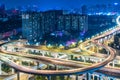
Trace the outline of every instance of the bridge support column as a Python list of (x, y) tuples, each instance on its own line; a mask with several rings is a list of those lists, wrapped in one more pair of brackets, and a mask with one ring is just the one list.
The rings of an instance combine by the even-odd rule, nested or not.
[(69, 56), (68, 54), (68, 60), (71, 60), (72, 59), (70, 54)]
[(51, 76), (47, 76), (48, 80), (51, 80)]
[(116, 78), (112, 78), (112, 80), (116, 80)]
[(112, 78), (108, 77), (107, 76), (108, 80), (112, 80), (110, 79)]
[(56, 54), (55, 53), (54, 58), (58, 58), (58, 54)]
[(45, 53), (42, 53), (42, 56), (45, 56)]
[(81, 56), (82, 60), (85, 62), (86, 62), (86, 58), (83, 56)]
[(110, 67), (110, 63), (109, 64), (108, 62), (107, 67)]
[(39, 62), (37, 62), (37, 70), (39, 67)]
[(99, 75), (96, 75), (96, 80), (99, 80)]
[(99, 47), (97, 45), (97, 53), (99, 53)]
[(95, 46), (92, 46), (92, 50), (94, 53), (95, 49)]
[(58, 70), (58, 65), (55, 65), (55, 70)]
[(1, 70), (2, 66), (2, 62), (0, 60), (0, 76), (2, 73), (2, 68)]
[(99, 77), (99, 80), (103, 80), (103, 76), (101, 74)]
[(112, 67), (115, 67), (115, 62), (113, 60), (112, 65)]
[(88, 73), (85, 75), (87, 76), (87, 80), (91, 80), (91, 75), (92, 74)]
[(92, 76), (92, 80), (94, 80), (95, 75), (93, 73)]
[(17, 71), (17, 80), (20, 80), (20, 73), (21, 72)]
[(21, 62), (20, 60), (19, 65), (22, 65), (22, 61)]
[(68, 75), (67, 78), (67, 80), (71, 79), (70, 78), (70, 75)]
[(15, 71), (12, 67), (12, 74), (16, 73), (15, 72)]
[(80, 80), (78, 78), (78, 75), (76, 75), (76, 80)]

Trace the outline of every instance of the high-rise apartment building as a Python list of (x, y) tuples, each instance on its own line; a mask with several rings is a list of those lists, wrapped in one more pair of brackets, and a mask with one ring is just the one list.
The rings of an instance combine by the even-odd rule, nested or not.
[(73, 14), (65, 14), (61, 16), (60, 16), (58, 20), (58, 30), (70, 30), (83, 31), (87, 31), (88, 28), (86, 27), (88, 27), (87, 22), (88, 22), (88, 18), (87, 15)]
[(32, 12), (28, 13), (30, 12), (26, 13), (25, 12), (22, 16), (22, 27), (23, 37), (26, 38), (27, 38), (28, 42), (32, 44), (34, 44), (39, 41), (42, 36), (43, 32), (43, 29), (41, 23), (42, 23), (41, 20), (42, 16), (41, 18), (42, 14), (40, 13)]
[(46, 11), (42, 13), (43, 17), (42, 15), (42, 25), (44, 29), (44, 31), (45, 33), (50, 32), (52, 32), (58, 30), (58, 25), (57, 21), (58, 23), (58, 18), (63, 15), (63, 11), (61, 10), (49, 10), (51, 11)]
[(26, 38), (27, 38), (28, 42), (31, 44), (36, 44), (34, 43), (39, 42), (42, 37), (42, 35), (46, 34), (44, 33), (48, 33), (52, 32), (65, 30), (68, 31), (68, 30), (71, 31), (69, 30), (83, 31), (87, 31), (88, 27), (87, 29), (87, 23), (88, 23), (87, 19), (88, 19), (86, 15), (74, 14), (63, 14), (63, 11), (61, 10), (49, 10), (51, 11), (39, 12), (27, 12), (22, 14), (22, 25), (23, 37)]

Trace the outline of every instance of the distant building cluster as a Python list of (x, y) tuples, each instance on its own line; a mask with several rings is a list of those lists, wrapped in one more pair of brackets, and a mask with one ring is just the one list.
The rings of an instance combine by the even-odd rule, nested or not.
[(16, 29), (17, 29), (21, 28), (22, 24), (22, 20), (21, 15), (19, 10), (14, 9), (6, 10), (5, 4), (0, 4), (0, 33), (1, 31), (0, 35), (0, 39), (6, 38), (12, 35)]
[(91, 6), (87, 6), (87, 11), (89, 15), (114, 15), (120, 13), (120, 4), (116, 3), (111, 4), (113, 3), (109, 4), (96, 4)]
[(42, 37), (45, 33), (49, 33), (57, 31), (68, 31), (75, 30), (73, 31), (84, 32), (82, 31), (86, 32), (88, 28), (88, 17), (87, 15), (75, 14), (65, 14), (64, 15), (63, 10), (49, 10), (51, 11), (39, 12), (26, 12), (22, 14), (22, 25), (23, 37), (28, 39), (28, 41), (32, 44), (36, 44), (34, 43), (39, 42)]
[(87, 14), (90, 15), (113, 15), (120, 14), (120, 4), (116, 3), (111, 4), (113, 3), (109, 4), (101, 4), (87, 5), (83, 5), (79, 8), (76, 8), (68, 10), (68, 12), (73, 13)]
[(97, 35), (97, 34), (107, 30), (117, 25), (116, 22), (116, 20), (117, 16), (115, 15), (88, 15), (88, 30), (85, 35), (86, 38), (89, 38), (93, 36)]
[[(107, 16), (109, 15), (89, 15), (88, 17), (89, 27), (87, 27), (91, 30), (94, 29), (92, 30), (96, 29), (100, 29), (98, 28), (102, 29), (106, 28), (106, 29), (110, 27), (111, 26), (112, 27), (116, 25), (116, 17), (118, 16), (111, 15)], [(94, 24), (93, 25), (93, 23), (94, 23)]]
[[(57, 41), (61, 40), (60, 41), (61, 43), (66, 41), (66, 37), (70, 42), (72, 40), (73, 42), (73, 38), (77, 37), (84, 38), (88, 38), (92, 35), (96, 35), (98, 33), (116, 25), (116, 21), (115, 21), (117, 13), (118, 15), (120, 11), (120, 4), (116, 3), (112, 4), (104, 4), (86, 5), (82, 5), (80, 8), (67, 10), (61, 9), (63, 10), (51, 10), (40, 12), (37, 6), (38, 5), (30, 6), (25, 6), (27, 7), (20, 6), (15, 8), (7, 9), (5, 5), (6, 4), (1, 4), (0, 7), (0, 29), (2, 34), (13, 30), (22, 27), (22, 32), (23, 38), (26, 38), (30, 44), (35, 44), (39, 42), (44, 37), (46, 37), (43, 35), (50, 34), (55, 37), (51, 39), (45, 38), (44, 39), (48, 40), (50, 40), (46, 42), (52, 42), (57, 37), (58, 39)], [(63, 37), (59, 39), (58, 35), (62, 36), (60, 35), (63, 34), (65, 40), (63, 40)], [(60, 33), (61, 34), (56, 34), (56, 33)], [(72, 34), (75, 33), (77, 34)], [(69, 34), (69, 38), (68, 36)], [(45, 43), (45, 40), (44, 41)]]
[(0, 6), (0, 15), (5, 16), (5, 5), (3, 4), (1, 5)]

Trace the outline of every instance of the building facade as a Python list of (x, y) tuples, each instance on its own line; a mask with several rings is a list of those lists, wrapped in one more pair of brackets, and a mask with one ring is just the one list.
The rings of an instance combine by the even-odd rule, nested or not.
[(41, 22), (41, 18), (42, 14), (41, 13), (31, 12), (30, 13), (26, 13), (22, 14), (22, 33), (24, 38), (28, 38), (27, 39), (30, 44), (34, 44), (39, 41), (42, 36), (43, 32), (43, 30)]
[(67, 30), (65, 31), (71, 30), (75, 30), (80, 32), (83, 31), (87, 31), (88, 27), (88, 17), (86, 15), (74, 14), (65, 14), (59, 17), (57, 25), (58, 25), (58, 30), (62, 31), (60, 30)]
[(63, 16), (63, 11), (61, 10), (49, 10), (51, 11), (46, 11), (42, 13), (43, 17), (42, 15), (42, 25), (44, 29), (44, 33), (53, 32), (57, 30), (58, 30), (58, 24), (57, 26), (58, 22), (57, 24), (58, 20), (58, 19), (62, 14)]
[(88, 27), (88, 19), (87, 15), (73, 14), (63, 14), (63, 11), (61, 10), (49, 10), (51, 11), (39, 12), (27, 12), (22, 14), (22, 25), (23, 37), (26, 38), (27, 38), (28, 42), (31, 44), (36, 44), (34, 43), (39, 42), (42, 37), (45, 33), (50, 33), (52, 32), (65, 30), (66, 31), (75, 30), (80, 32), (83, 31), (87, 31)]

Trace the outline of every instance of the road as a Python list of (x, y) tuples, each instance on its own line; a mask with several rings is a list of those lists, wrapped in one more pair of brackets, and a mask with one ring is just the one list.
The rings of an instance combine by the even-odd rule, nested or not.
[[(31, 74), (47, 75), (63, 75), (78, 74), (85, 74), (83, 73), (94, 71), (99, 69), (103, 67), (110, 62), (115, 59), (116, 55), (114, 50), (107, 46), (97, 42), (95, 41), (98, 40), (100, 38), (110, 34), (114, 32), (115, 32), (115, 30), (110, 32), (109, 32), (96, 38), (91, 39), (90, 41), (91, 41), (97, 45), (102, 47), (106, 49), (110, 53), (108, 57), (102, 62), (94, 64), (93, 65), (81, 68), (79, 68), (81, 64), (77, 64), (76, 66), (76, 63), (71, 63), (71, 61), (67, 60), (69, 61), (65, 60), (58, 59), (54, 60), (53, 58), (51, 59), (52, 58), (47, 58), (40, 56), (36, 57), (38, 56), (33, 56), (29, 54), (25, 55), (21, 54), (23, 55), (20, 56), (34, 59), (38, 59), (40, 60), (42, 59), (46, 61), (50, 61), (54, 62), (54, 63), (59, 65), (60, 64), (64, 65), (65, 66), (73, 67), (78, 66), (78, 68), (67, 70), (36, 70), (27, 68), (23, 66), (19, 65), (4, 57), (1, 57), (0, 55), (0, 60), (1, 60), (10, 66), (17, 70), (21, 72), (23, 72)], [(12, 53), (13, 56), (13, 54), (16, 55), (16, 53)], [(117, 28), (116, 30), (118, 30)]]
[[(68, 75), (73, 74), (81, 74), (92, 71), (97, 70), (102, 67), (104, 67), (104, 66), (115, 58), (115, 52), (108, 47), (106, 45), (106, 48), (109, 52), (110, 50), (110, 55), (102, 62), (94, 64), (94, 65), (82, 68), (73, 69), (69, 70), (57, 70), (59, 71), (53, 70), (35, 70), (24, 67), (20, 65), (17, 65), (17, 64), (2, 56), (3, 57), (0, 57), (1, 60), (10, 66), (19, 71), (31, 74), (35, 74), (48, 75), (66, 75), (70, 74)], [(77, 66), (76, 65), (76, 63), (71, 63), (71, 61), (66, 62), (68, 61), (64, 60), (63, 59), (61, 63), (60, 59), (57, 60), (60, 60), (55, 62), (58, 64), (64, 64), (64, 66), (69, 65), (69, 67)], [(25, 55), (23, 53), (22, 56), (24, 55), (24, 58), (25, 57), (35, 59), (44, 59), (44, 58), (45, 57), (41, 57), (39, 56), (40, 57), (34, 56), (33, 56), (29, 54), (26, 55), (25, 53)], [(21, 54), (11, 53), (15, 55), (19, 55)], [(48, 58), (46, 59), (44, 60), (53, 60), (49, 58)], [(99, 44), (97, 45), (104, 46), (101, 44), (102, 45)], [(80, 67), (79, 65), (82, 65), (80, 64), (77, 65)]]

